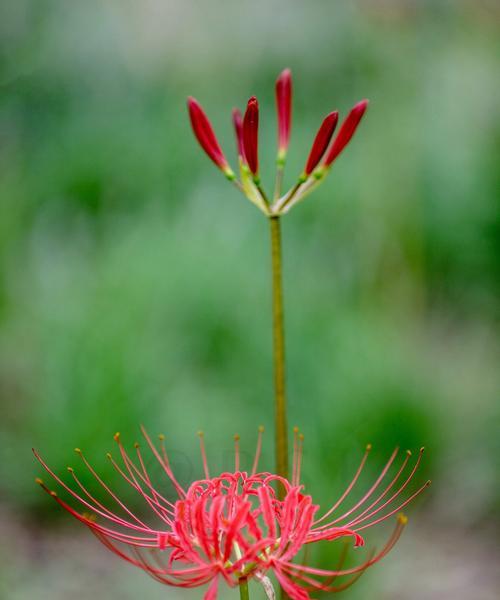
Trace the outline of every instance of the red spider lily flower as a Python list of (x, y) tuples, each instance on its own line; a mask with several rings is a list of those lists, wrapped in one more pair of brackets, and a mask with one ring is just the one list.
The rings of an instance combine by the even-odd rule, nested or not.
[(271, 198), (260, 183), (258, 153), (259, 106), (256, 98), (252, 96), (249, 101), (243, 119), (237, 109), (233, 109), (233, 125), (235, 130), (240, 167), (240, 179), (237, 179), (227, 162), (219, 146), (209, 122), (201, 108), (192, 98), (188, 101), (193, 129), (201, 145), (210, 157), (224, 172), (237, 188), (267, 216), (278, 216), (284, 214), (305, 197), (316, 187), (328, 172), (334, 161), (351, 140), (368, 105), (368, 100), (363, 100), (354, 106), (342, 124), (337, 135), (331, 143), (338, 119), (337, 110), (327, 115), (317, 133), (312, 146), (304, 169), (295, 184), (286, 193), (282, 194), (283, 171), (290, 138), (291, 123), (292, 81), (290, 69), (284, 69), (276, 80), (276, 105), (278, 121), (278, 147), (277, 170), (274, 193)]
[(258, 178), (258, 135), (259, 113), (258, 101), (255, 96), (254, 96), (249, 99), (243, 120), (243, 127), (242, 136), (245, 159), (251, 172), (255, 178)]
[(240, 159), (244, 160), (243, 130), (243, 119), (240, 109), (234, 108), (232, 112), (232, 117), (235, 133), (237, 145), (237, 149), (238, 155)]
[(225, 157), (214, 132), (211, 124), (207, 116), (199, 103), (194, 98), (189, 97), (187, 103), (192, 129), (200, 145), (209, 157), (224, 173), (228, 179), (234, 179), (235, 175), (231, 169)]
[(368, 100), (362, 100), (353, 107), (342, 124), (338, 133), (323, 163), (324, 167), (329, 167), (350, 141), (356, 130), (368, 106)]
[(291, 113), (292, 91), (292, 81), (290, 69), (284, 69), (279, 76), (276, 82), (275, 90), (276, 96), (276, 105), (278, 120), (278, 161), (284, 161), (288, 149), (291, 127)]
[[(37, 483), (74, 517), (87, 526), (106, 547), (121, 558), (142, 569), (163, 584), (188, 588), (208, 585), (204, 599), (214, 600), (220, 580), (232, 587), (254, 577), (268, 589), (272, 585), (266, 575), (271, 571), (291, 600), (308, 600), (310, 591), (338, 591), (353, 583), (367, 568), (382, 559), (396, 543), (406, 522), (406, 517), (397, 516), (395, 529), (384, 546), (376, 553), (371, 553), (355, 567), (343, 568), (342, 564), (331, 570), (316, 569), (296, 561), (299, 551), (309, 544), (323, 540), (351, 539), (355, 548), (365, 544), (361, 532), (396, 515), (426, 487), (428, 482), (403, 500), (401, 496), (412, 480), (421, 460), (422, 450), (411, 468), (407, 469), (411, 453), (407, 453), (402, 463), (389, 474), (399, 452), (396, 448), (378, 477), (357, 502), (346, 510), (339, 510), (358, 482), (370, 450), (368, 446), (353, 479), (335, 504), (319, 517), (320, 508), (305, 491), (300, 481), (303, 437), (294, 432), (293, 474), (290, 481), (266, 472), (258, 472), (263, 428), (259, 428), (257, 446), (250, 473), (240, 469), (239, 437), (235, 435), (235, 463), (233, 472), (226, 472), (214, 477), (210, 475), (202, 433), (200, 439), (204, 477), (184, 489), (174, 475), (162, 435), (158, 447), (143, 428), (145, 441), (157, 462), (157, 466), (175, 491), (177, 498), (169, 499), (166, 491), (156, 484), (138, 443), (133, 456), (126, 452), (119, 434), (115, 435), (120, 461), (108, 454), (111, 464), (125, 481), (141, 498), (150, 514), (148, 518), (138, 515), (97, 473), (79, 449), (75, 449), (84, 467), (97, 482), (97, 494), (86, 487), (73, 468), (68, 467), (72, 483), (68, 484), (47, 465), (35, 450), (35, 456), (68, 497), (84, 508), (81, 512), (38, 479)], [(275, 491), (276, 485), (283, 485), (285, 493), (281, 501)], [(333, 582), (340, 577), (346, 580), (337, 586)], [(109, 501), (98, 499), (103, 493)]]
[(330, 142), (336, 127), (338, 120), (338, 111), (330, 112), (322, 123), (315, 138), (304, 170), (303, 176), (304, 180), (311, 174), (319, 163), (325, 152)]

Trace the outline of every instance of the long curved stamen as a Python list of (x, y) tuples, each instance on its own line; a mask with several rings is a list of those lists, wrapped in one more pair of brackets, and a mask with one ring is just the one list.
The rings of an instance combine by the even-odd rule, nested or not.
[[(372, 558), (364, 563), (355, 567), (338, 571), (332, 571), (299, 565), (289, 562), (283, 563), (283, 566), (294, 572), (295, 575), (302, 578), (304, 573), (323, 577), (330, 577), (334, 575), (341, 576), (350, 575), (365, 569), (383, 558), (393, 547), (401, 535), (403, 529), (407, 522), (407, 518), (402, 515), (398, 518), (396, 526), (388, 541), (382, 550)], [(313, 582), (319, 585), (318, 582)]]
[(153, 443), (145, 428), (141, 424), (141, 431), (148, 445), (156, 458), (162, 467), (166, 475), (171, 481), (180, 497), (185, 497), (186, 493), (175, 477), (171, 468), (164, 442), (165, 438), (163, 434), (159, 434), (160, 445), (162, 453), (161, 457), (156, 447)]
[[(167, 506), (172, 506), (172, 503), (159, 493), (155, 487), (152, 483), (148, 472), (145, 465), (140, 448), (139, 444), (136, 442), (134, 445), (141, 468), (146, 485), (151, 492), (154, 500), (157, 506), (164, 512), (171, 515), (175, 514), (169, 509), (162, 504), (163, 502), (167, 504)], [(171, 520), (166, 516), (166, 521), (171, 524)]]
[(393, 502), (406, 488), (414, 476), (419, 466), (424, 450), (422, 447), (416, 461), (406, 480), (390, 498), (372, 512), (369, 511), (375, 507), (378, 503), (392, 487), (399, 477), (403, 469), (406, 465), (412, 453), (407, 453), (407, 456), (401, 468), (392, 482), (381, 496), (354, 519), (346, 525), (348, 527), (359, 524), (367, 520), (382, 510)]
[[(69, 467), (67, 469), (70, 473), (73, 478), (75, 482), (78, 486), (89, 499), (92, 502), (102, 510), (110, 517), (116, 517), (119, 519), (113, 512), (100, 502), (90, 493), (77, 476), (73, 468)], [(115, 501), (116, 501), (123, 510), (140, 525), (145, 528), (148, 526), (142, 521), (131, 511), (128, 508), (116, 495), (109, 490), (107, 490)], [(123, 521), (122, 525), (126, 526), (126, 522)]]
[(304, 435), (301, 433), (299, 433), (298, 438), (297, 464), (296, 465), (296, 478), (295, 485), (299, 485), (300, 481), (301, 471), (302, 458), (303, 452), (303, 445)]
[(206, 452), (204, 440), (204, 435), (203, 431), (199, 431), (198, 436), (200, 440), (200, 449), (202, 460), (205, 477), (210, 480), (210, 477)]
[(240, 444), (239, 446), (240, 437), (237, 433), (234, 436), (234, 440), (235, 462), (235, 472), (239, 472), (240, 468)]
[(369, 454), (372, 448), (372, 444), (368, 444), (366, 448), (360, 464), (352, 480), (344, 492), (335, 504), (320, 518), (314, 522), (314, 527), (329, 517), (338, 508), (351, 492), (358, 480), (364, 467), (367, 460)]
[(358, 508), (365, 503), (368, 498), (375, 492), (386, 475), (388, 471), (395, 459), (399, 451), (399, 448), (396, 448), (389, 459), (379, 476), (376, 480), (372, 486), (360, 500), (349, 510), (341, 516), (336, 519), (329, 524), (333, 525), (343, 520), (348, 516), (354, 512)]
[[(98, 514), (104, 518), (131, 529), (138, 531), (149, 532), (153, 530), (146, 525), (145, 527), (132, 523), (120, 518), (115, 515), (111, 516), (104, 512), (99, 508), (90, 503), (63, 482), (61, 478), (54, 473), (46, 464), (34, 449), (35, 457), (56, 482), (80, 503), (94, 513)], [(56, 493), (46, 488), (40, 479), (38, 482), (44, 488), (46, 492), (53, 496), (54, 498), (58, 498)], [(58, 502), (62, 502), (59, 498)]]
[[(116, 538), (129, 544), (133, 544), (137, 543), (143, 545), (149, 542), (153, 542), (154, 538), (134, 536), (106, 528), (96, 523), (83, 515), (80, 514), (69, 505), (61, 499), (55, 491), (49, 489), (40, 478), (36, 478), (36, 483), (38, 483), (46, 493), (50, 495), (61, 506), (81, 522), (92, 528), (97, 528)], [(55, 480), (61, 485), (84, 505), (95, 513), (116, 524), (138, 532), (154, 534), (154, 531), (148, 527), (141, 527), (130, 523), (114, 515), (109, 516), (94, 507), (83, 500), (75, 493), (71, 493), (70, 489), (66, 488), (64, 484), (60, 482), (59, 478), (55, 477)]]
[[(168, 510), (153, 497), (153, 498), (146, 493), (140, 481), (151, 491), (152, 487), (128, 455), (121, 442), (120, 434), (118, 433), (113, 437), (117, 443), (124, 464), (133, 483), (132, 485), (143, 498), (160, 519), (170, 524), (170, 519), (163, 513)], [(172, 505), (169, 501), (163, 498), (162, 498), (167, 504)], [(158, 492), (154, 492), (159, 496)]]
[[(174, 508), (174, 504), (160, 494), (152, 484), (150, 480), (144, 464), (142, 462), (140, 470), (127, 453), (121, 442), (121, 435), (118, 433), (113, 437), (117, 443), (122, 460), (130, 476), (127, 480), (131, 486), (139, 492), (145, 499), (154, 503), (162, 510), (167, 510), (159, 500), (163, 502), (169, 507)], [(144, 491), (143, 484), (153, 494), (153, 498)], [(135, 442), (134, 446), (138, 452), (139, 445)], [(126, 477), (123, 471), (118, 468), (118, 472), (122, 473), (122, 476)], [(118, 467), (110, 454), (110, 460)]]
[(389, 518), (400, 511), (404, 508), (426, 489), (431, 483), (430, 479), (415, 492), (404, 502), (396, 508), (387, 514), (379, 518), (372, 522), (356, 528), (355, 531), (358, 532), (362, 530), (373, 526)]
[[(79, 448), (74, 450), (78, 456), (79, 456), (88, 470), (95, 479), (118, 504), (126, 513), (142, 526), (147, 527), (144, 522), (139, 519), (119, 498), (100, 477), (87, 460), (83, 452)], [(79, 486), (96, 504), (99, 504), (96, 499), (91, 497), (90, 493), (86, 489), (81, 483), (77, 477), (74, 470), (68, 469)], [(111, 513), (111, 511), (102, 505), (99, 506), (104, 509)]]
[(292, 485), (296, 485), (297, 462), (298, 452), (298, 439), (299, 429), (296, 425), (293, 429), (293, 448), (292, 471), (292, 479), (291, 481)]
[(252, 476), (256, 474), (261, 454), (262, 444), (262, 439), (264, 431), (264, 427), (261, 425), (258, 429), (258, 434), (257, 441), (256, 450), (251, 473)]

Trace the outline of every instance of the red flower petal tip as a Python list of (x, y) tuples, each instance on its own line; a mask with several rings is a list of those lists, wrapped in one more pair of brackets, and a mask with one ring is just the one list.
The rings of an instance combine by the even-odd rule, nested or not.
[(365, 99), (357, 103), (351, 110), (343, 122), (337, 135), (329, 151), (328, 152), (323, 164), (325, 167), (329, 167), (350, 141), (356, 130), (368, 106), (369, 101)]
[(338, 120), (338, 111), (333, 111), (326, 116), (321, 125), (316, 135), (304, 170), (304, 176), (307, 178), (314, 170), (323, 156), (330, 142), (336, 127)]
[(279, 156), (283, 158), (287, 151), (289, 143), (291, 126), (292, 83), (291, 70), (287, 68), (281, 72), (276, 82), (276, 104), (278, 120), (278, 150)]
[(201, 106), (195, 98), (189, 96), (187, 103), (191, 124), (194, 134), (200, 145), (212, 161), (223, 171), (228, 175), (231, 171), (214, 132), (211, 124), (206, 114)]
[(257, 99), (254, 96), (249, 99), (243, 121), (243, 141), (244, 155), (249, 168), (252, 174), (256, 176), (258, 172), (258, 135), (259, 113), (259, 108)]

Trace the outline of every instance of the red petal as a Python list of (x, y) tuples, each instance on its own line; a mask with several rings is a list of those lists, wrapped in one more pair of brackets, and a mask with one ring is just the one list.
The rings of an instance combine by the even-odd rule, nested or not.
[(187, 102), (192, 129), (199, 143), (209, 157), (220, 169), (225, 170), (228, 166), (227, 161), (221, 149), (210, 122), (200, 104), (194, 98), (189, 97)]
[(368, 100), (363, 100), (353, 107), (342, 124), (338, 133), (323, 163), (327, 168), (335, 160), (349, 142), (354, 134), (365, 112), (368, 105)]
[(244, 154), (250, 170), (255, 176), (258, 171), (258, 133), (259, 111), (258, 102), (255, 97), (251, 97), (248, 102), (243, 121), (243, 140)]
[(315, 137), (304, 171), (305, 175), (310, 175), (318, 164), (326, 150), (334, 133), (338, 120), (338, 112), (335, 111), (328, 114), (326, 118), (323, 121)]
[(276, 102), (278, 121), (278, 142), (279, 152), (285, 153), (288, 147), (291, 127), (291, 111), (292, 89), (291, 69), (284, 69), (276, 81)]

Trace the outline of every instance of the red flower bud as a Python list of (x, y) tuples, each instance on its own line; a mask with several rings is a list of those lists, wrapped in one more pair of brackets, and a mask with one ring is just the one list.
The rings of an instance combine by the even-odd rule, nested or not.
[(211, 160), (222, 170), (227, 173), (230, 169), (227, 161), (221, 149), (210, 122), (208, 118), (199, 103), (194, 98), (189, 97), (187, 102), (192, 129), (199, 143)]
[(328, 146), (332, 137), (338, 121), (338, 111), (330, 112), (323, 121), (316, 135), (304, 170), (304, 175), (309, 176), (317, 166)]
[(257, 175), (258, 171), (258, 129), (259, 113), (258, 102), (255, 97), (251, 97), (248, 102), (243, 121), (243, 141), (244, 155), (249, 168), (253, 175)]
[(243, 133), (243, 120), (242, 115), (239, 109), (234, 108), (232, 112), (232, 116), (233, 122), (236, 138), (238, 155), (244, 159)]
[(291, 69), (284, 69), (276, 81), (276, 102), (278, 121), (278, 151), (280, 155), (285, 155), (288, 148), (291, 125), (291, 111), (292, 89)]
[(360, 121), (364, 114), (368, 105), (368, 100), (362, 100), (352, 108), (345, 120), (344, 120), (336, 137), (323, 163), (325, 167), (329, 167), (332, 163), (342, 151), (349, 142), (354, 134), (358, 126)]

